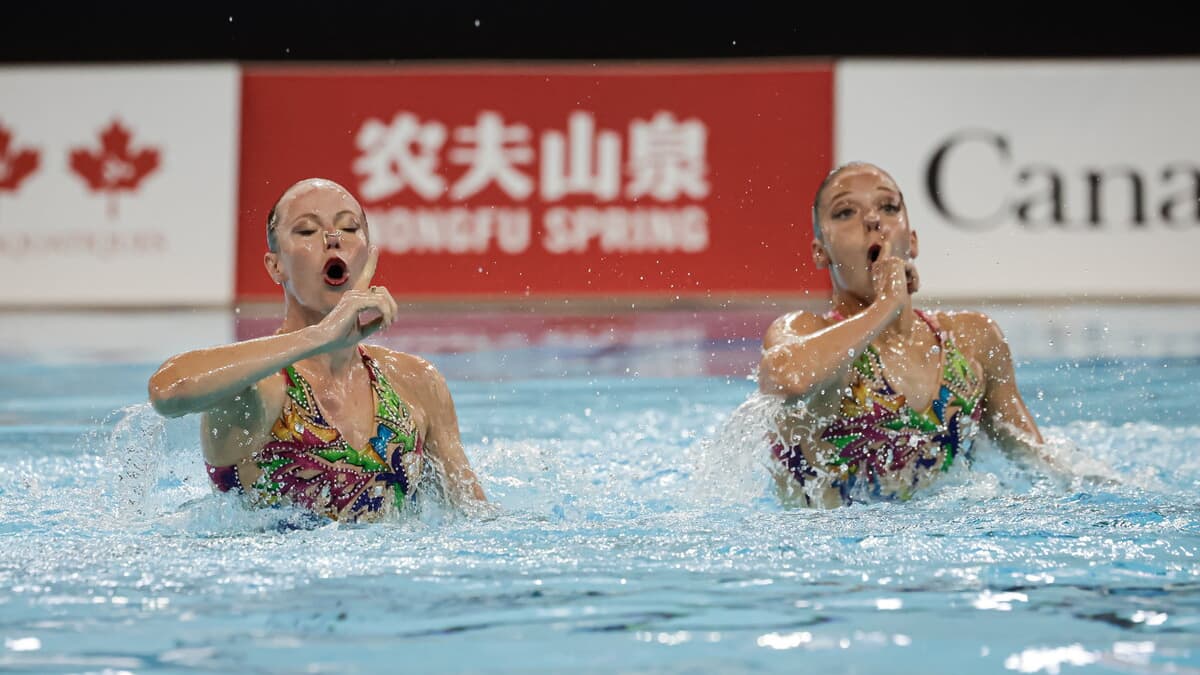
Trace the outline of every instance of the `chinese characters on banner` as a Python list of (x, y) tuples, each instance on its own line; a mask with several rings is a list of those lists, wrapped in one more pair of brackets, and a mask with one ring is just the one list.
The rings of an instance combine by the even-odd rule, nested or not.
[(798, 291), (825, 288), (808, 259), (810, 195), (831, 166), (832, 79), (828, 67), (698, 69), (559, 67), (548, 69), (489, 68), (477, 70), (247, 69), (244, 82), (238, 299), (277, 299), (277, 291), (261, 269), (265, 215), (283, 190), (294, 181), (318, 175), (338, 181), (358, 196), (367, 213), (372, 239), (383, 249), (377, 279), (398, 295), (519, 297), (592, 294), (683, 295)]
[[(370, 209), (369, 220), (380, 244), (389, 252), (409, 254), (524, 253), (534, 244), (530, 202), (553, 206), (569, 195), (587, 195), (596, 205), (571, 208), (551, 207), (543, 212), (541, 245), (550, 253), (586, 252), (591, 244), (608, 253), (695, 253), (708, 246), (707, 213), (698, 205), (709, 193), (705, 155), (706, 128), (700, 120), (676, 121), (670, 112), (660, 112), (651, 120), (633, 120), (629, 132), (628, 182), (622, 191), (621, 136), (612, 130), (596, 131), (594, 114), (578, 111), (570, 114), (567, 134), (552, 129), (541, 132), (540, 153), (534, 153), (533, 132), (527, 125), (507, 123), (497, 111), (482, 111), (473, 126), (460, 126), (451, 133), (439, 121), (421, 121), (409, 112), (398, 113), (389, 125), (373, 118), (364, 123), (355, 139), (361, 154), (355, 162), (358, 193), (367, 205), (384, 202), (409, 189), (423, 204)], [(431, 206), (445, 195), (453, 202), (466, 202), (491, 185), (503, 192), (506, 206), (487, 205), (472, 208)], [(444, 153), (451, 164), (466, 168), (452, 184), (442, 175), (440, 160), (449, 137), (459, 143)], [(604, 207), (622, 198), (636, 205), (631, 208)]]

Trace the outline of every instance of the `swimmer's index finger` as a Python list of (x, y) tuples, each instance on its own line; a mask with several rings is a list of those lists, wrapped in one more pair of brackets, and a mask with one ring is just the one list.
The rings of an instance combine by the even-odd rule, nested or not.
[(378, 259), (378, 246), (371, 246), (367, 263), (359, 277), (355, 286), (355, 290), (367, 290), (375, 273)]

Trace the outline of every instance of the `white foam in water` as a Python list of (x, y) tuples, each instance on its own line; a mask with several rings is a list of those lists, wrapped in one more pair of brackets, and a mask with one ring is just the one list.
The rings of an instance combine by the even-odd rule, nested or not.
[(700, 441), (691, 454), (694, 471), (688, 492), (691, 502), (697, 505), (723, 503), (747, 505), (765, 496), (771, 479), (767, 468), (771, 459), (766, 439), (768, 433), (775, 429), (774, 421), (780, 409), (779, 398), (754, 393), (750, 396), (719, 424), (717, 433)]
[(102, 472), (96, 485), (98, 492), (98, 503), (107, 503), (112, 508), (105, 514), (118, 524), (131, 524), (144, 522), (172, 509), (164, 500), (172, 491), (159, 488), (163, 478), (173, 475), (180, 467), (195, 463), (178, 461), (179, 457), (170, 458), (166, 440), (167, 420), (158, 415), (147, 403), (124, 409), (112, 432), (106, 440), (101, 462)]

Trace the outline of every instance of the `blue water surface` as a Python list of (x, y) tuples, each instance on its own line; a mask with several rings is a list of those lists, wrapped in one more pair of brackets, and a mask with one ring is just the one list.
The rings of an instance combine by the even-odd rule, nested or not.
[(1051, 310), (1032, 309), (1011, 318), (1020, 390), (1055, 452), (1079, 466), (1079, 476), (1049, 474), (983, 443), (974, 462), (908, 504), (862, 504), (831, 511), (785, 510), (771, 497), (761, 439), (767, 403), (753, 396), (757, 342), (745, 334), (618, 341), (602, 345), (538, 343), (425, 354), (448, 376), (468, 453), (499, 513), (484, 519), (442, 511), (433, 502), (405, 520), (366, 526), (314, 523), (295, 512), (247, 512), (212, 491), (202, 469), (196, 419), (163, 420), (146, 406), (146, 379), (174, 343), (129, 351), (61, 350), (8, 351), (0, 366), (0, 670), (64, 672), (698, 672), (963, 673), (1200, 672), (1200, 420), (1200, 349), (1124, 350), (1118, 335), (1076, 352), (1057, 355), (1033, 340)]

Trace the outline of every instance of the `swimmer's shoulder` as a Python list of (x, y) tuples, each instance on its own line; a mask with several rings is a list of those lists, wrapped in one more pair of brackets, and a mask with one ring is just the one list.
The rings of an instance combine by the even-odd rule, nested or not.
[(809, 335), (833, 324), (835, 320), (826, 313), (818, 313), (806, 310), (796, 310), (777, 317), (770, 325), (764, 335), (763, 348), (768, 349), (793, 339)]
[(941, 310), (928, 313), (943, 330), (949, 334), (958, 347), (969, 354), (977, 354), (982, 355), (1002, 348), (1007, 349), (1007, 341), (998, 322), (986, 313), (975, 310)]
[(390, 349), (377, 345), (363, 345), (367, 352), (379, 365), (382, 372), (394, 389), (404, 398), (412, 398), (431, 403), (437, 403), (448, 396), (448, 386), (444, 377), (434, 364), (427, 359), (417, 355)]
[(433, 376), (437, 371), (436, 367), (428, 360), (417, 355), (390, 349), (379, 345), (365, 344), (363, 346), (371, 358), (380, 366), (384, 375), (390, 379), (400, 378), (407, 379), (429, 377)]

